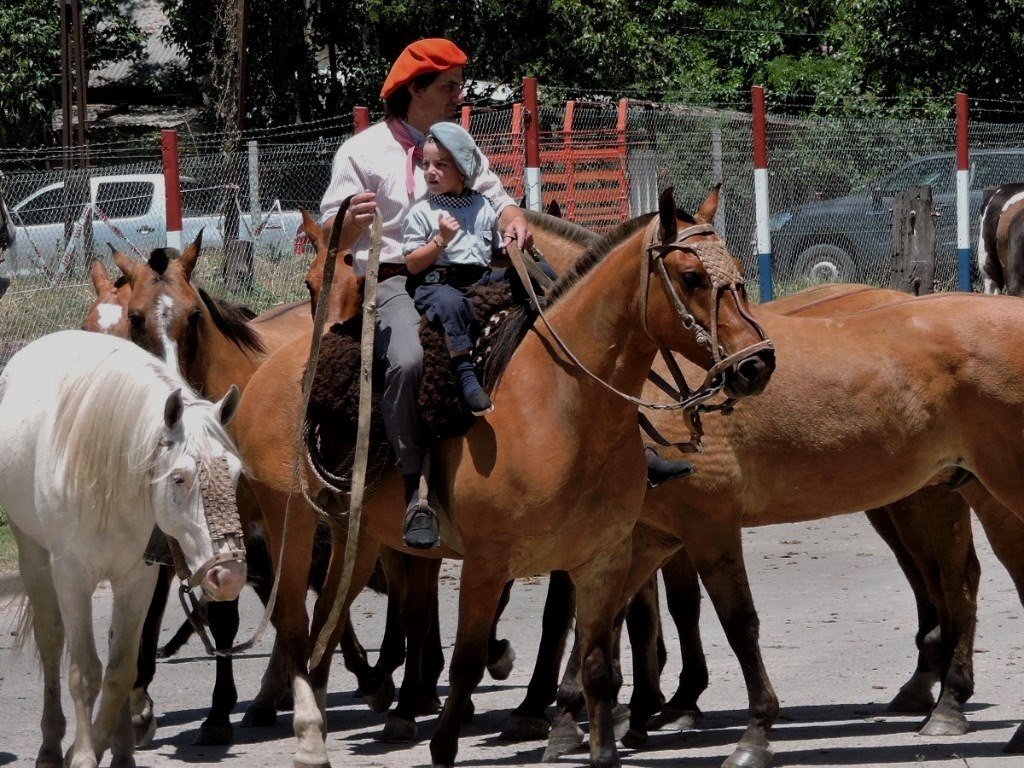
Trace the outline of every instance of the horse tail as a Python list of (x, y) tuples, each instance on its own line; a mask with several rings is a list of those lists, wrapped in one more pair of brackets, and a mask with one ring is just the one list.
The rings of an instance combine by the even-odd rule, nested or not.
[(26, 593), (22, 592), (14, 597), (11, 602), (19, 601), (14, 621), (15, 625), (13, 634), (14, 638), (12, 648), (19, 651), (24, 650), (33, 638), (33, 612), (32, 605)]

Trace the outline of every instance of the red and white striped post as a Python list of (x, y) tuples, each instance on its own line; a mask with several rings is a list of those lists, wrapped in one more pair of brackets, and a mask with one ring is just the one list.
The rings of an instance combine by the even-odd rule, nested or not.
[(755, 196), (756, 242), (761, 302), (771, 301), (773, 297), (772, 272), (772, 261), (769, 220), (765, 100), (763, 86), (752, 86), (754, 157), (754, 186)]
[(970, 177), (968, 115), (968, 98), (966, 93), (960, 92), (956, 93), (957, 158), (957, 172), (956, 177), (957, 199), (957, 234), (959, 290), (971, 292), (970, 197)]
[(357, 106), (353, 108), (354, 133), (359, 133), (366, 129), (370, 125), (369, 109), (365, 106)]
[(524, 190), (527, 208), (536, 211), (542, 211), (542, 188), (540, 164), (539, 121), (538, 87), (536, 78), (523, 77), (523, 85), (525, 113), (524, 125), (525, 143), (525, 157)]
[(166, 246), (181, 251), (183, 247), (182, 238), (183, 226), (182, 217), (180, 171), (177, 132), (172, 129), (161, 130), (163, 169), (166, 205)]

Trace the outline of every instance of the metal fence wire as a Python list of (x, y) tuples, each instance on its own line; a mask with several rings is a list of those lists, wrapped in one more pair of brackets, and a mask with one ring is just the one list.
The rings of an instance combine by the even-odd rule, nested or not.
[[(888, 285), (892, 262), (891, 208), (893, 197), (913, 184), (931, 184), (938, 218), (936, 290), (956, 289), (955, 125), (953, 120), (878, 120), (770, 117), (767, 137), (774, 296), (782, 296), (825, 278)], [(540, 111), (542, 202), (556, 202), (566, 218), (602, 232), (630, 217), (656, 209), (659, 193), (670, 185), (680, 206), (693, 211), (717, 182), (723, 185), (716, 226), (746, 270), (753, 298), (757, 295), (752, 117), (748, 112), (612, 100), (545, 105)], [(0, 302), (0, 362), (29, 340), (54, 330), (79, 326), (95, 295), (88, 274), (92, 259), (101, 259), (113, 276), (112, 247), (141, 258), (164, 243), (165, 224), (159, 176), (162, 172), (159, 137), (90, 147), (88, 171), (55, 170), (63, 161), (58, 151), (0, 149), (3, 190), (16, 225), (16, 242), (0, 269), (11, 284)], [(186, 241), (195, 234), (189, 223), (204, 226), (204, 250), (196, 280), (211, 293), (242, 302), (258, 312), (305, 296), (303, 278), (310, 257), (294, 226), (299, 206), (317, 213), (336, 147), (355, 130), (351, 118), (247, 136), (227, 152), (223, 135), (180, 136), (180, 154)], [(971, 241), (976, 245), (978, 216), (985, 187), (1024, 180), (1024, 125), (971, 122)], [(514, 198), (524, 198), (523, 112), (520, 105), (466, 111), (462, 118)], [(253, 275), (242, 291), (231, 294), (225, 282), (223, 241), (231, 219), (238, 221), (238, 238), (252, 243)]]

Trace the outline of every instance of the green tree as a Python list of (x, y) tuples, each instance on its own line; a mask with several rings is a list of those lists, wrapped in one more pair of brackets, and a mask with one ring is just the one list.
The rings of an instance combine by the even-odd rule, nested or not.
[[(0, 6), (0, 28), (3, 32), (4, 45), (0, 46), (0, 146), (35, 146), (56, 143), (60, 134), (52, 129), (53, 113), (60, 105), (61, 82), (60, 71), (60, 4), (47, 0), (5, 0)], [(84, 4), (82, 14), (87, 68), (94, 68), (110, 62), (134, 58), (140, 53), (144, 36), (122, 12), (117, 0), (91, 0)]]

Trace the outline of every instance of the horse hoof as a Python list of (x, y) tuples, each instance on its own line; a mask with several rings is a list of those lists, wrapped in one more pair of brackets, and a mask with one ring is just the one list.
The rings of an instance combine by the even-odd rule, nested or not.
[(632, 749), (640, 749), (648, 740), (648, 732), (637, 728), (629, 728), (621, 739), (623, 746)]
[(441, 700), (436, 696), (422, 696), (417, 699), (414, 709), (415, 714), (419, 716), (428, 716), (436, 714), (441, 708)]
[(935, 700), (930, 691), (924, 693), (903, 687), (886, 707), (886, 712), (893, 714), (926, 715), (935, 707)]
[(265, 727), (269, 727), (276, 724), (278, 717), (276, 709), (269, 709), (261, 707), (250, 706), (246, 711), (239, 726), (244, 728)]
[(562, 756), (573, 752), (581, 747), (584, 742), (584, 733), (577, 723), (573, 722), (559, 723), (551, 726), (548, 737), (548, 743), (542, 758), (542, 762), (555, 762)]
[(722, 764), (722, 768), (767, 768), (773, 757), (773, 751), (768, 747), (761, 747), (741, 744), (736, 749)]
[(501, 740), (514, 742), (533, 741), (547, 739), (551, 728), (550, 722), (545, 717), (533, 717), (511, 714), (499, 736)]
[(139, 750), (150, 748), (156, 733), (157, 729), (155, 718), (151, 717), (148, 721), (136, 723), (134, 717), (132, 725), (134, 734), (134, 740), (135, 748)]
[(133, 756), (129, 754), (130, 755), (122, 755), (112, 756), (111, 762), (109, 768), (136, 768), (136, 762)]
[(35, 768), (63, 768), (64, 758), (59, 749), (55, 752), (44, 747), (41, 747), (37, 756), (35, 763)]
[(616, 704), (613, 709), (612, 713), (614, 737), (617, 742), (623, 740), (629, 730), (630, 722), (630, 710), (627, 704)]
[(233, 728), (230, 724), (226, 726), (219, 726), (203, 724), (192, 742), (192, 746), (220, 746), (231, 745), (233, 742)]
[(919, 731), (919, 735), (930, 736), (961, 736), (967, 734), (969, 727), (966, 718), (961, 714), (944, 714), (934, 713), (924, 724)]
[(373, 712), (380, 713), (384, 713), (389, 710), (394, 700), (395, 692), (395, 686), (392, 678), (388, 676), (383, 681), (380, 686), (376, 691), (363, 693), (364, 699)]
[(395, 715), (389, 715), (379, 738), (380, 741), (387, 743), (411, 743), (416, 741), (418, 737), (418, 729), (417, 724), (413, 721), (402, 718)]
[(697, 729), (704, 718), (702, 713), (698, 708), (686, 709), (670, 707), (665, 707), (650, 720), (650, 730), (665, 730), (684, 731)]
[(499, 641), (499, 645), (502, 649), (502, 652), (494, 662), (488, 664), (487, 668), (490, 676), (495, 680), (502, 681), (508, 678), (512, 671), (516, 655), (508, 639)]

